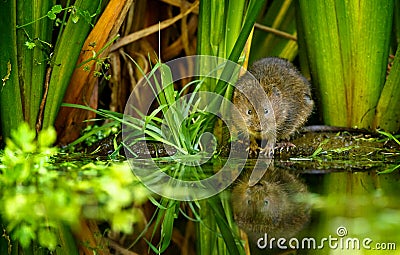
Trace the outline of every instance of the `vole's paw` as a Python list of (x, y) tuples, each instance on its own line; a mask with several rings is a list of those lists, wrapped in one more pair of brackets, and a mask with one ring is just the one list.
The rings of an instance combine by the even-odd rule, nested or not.
[(282, 151), (282, 150), (286, 149), (286, 151), (288, 151), (292, 148), (295, 148), (296, 146), (296, 145), (292, 143), (287, 141), (288, 142), (281, 142), (276, 144), (275, 149), (279, 149), (281, 153)]
[(248, 153), (250, 158), (254, 158), (258, 156), (259, 154), (260, 149), (258, 145), (256, 143), (254, 144), (255, 143), (250, 143), (249, 148), (248, 146), (246, 150)]
[(262, 154), (267, 157), (269, 158), (273, 158), (274, 156), (274, 147), (272, 146), (266, 146), (265, 148), (261, 148), (260, 150), (260, 154)]

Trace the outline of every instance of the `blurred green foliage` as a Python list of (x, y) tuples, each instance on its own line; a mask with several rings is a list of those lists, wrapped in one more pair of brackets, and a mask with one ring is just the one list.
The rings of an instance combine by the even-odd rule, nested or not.
[(131, 233), (133, 224), (141, 219), (137, 210), (134, 206), (146, 202), (148, 192), (134, 176), (127, 162), (93, 162), (85, 164), (70, 162), (58, 163), (54, 162), (54, 156), (61, 157), (57, 148), (50, 146), (55, 142), (56, 134), (53, 128), (45, 129), (36, 137), (35, 132), (29, 128), (28, 124), (24, 123), (19, 129), (11, 132), (11, 138), (6, 140), (6, 147), (0, 159), (0, 216), (5, 230), (26, 249), (35, 240), (43, 247), (53, 250), (57, 248), (57, 231), (63, 226), (79, 229), (79, 220), (84, 219), (94, 219), (108, 221), (113, 230)]

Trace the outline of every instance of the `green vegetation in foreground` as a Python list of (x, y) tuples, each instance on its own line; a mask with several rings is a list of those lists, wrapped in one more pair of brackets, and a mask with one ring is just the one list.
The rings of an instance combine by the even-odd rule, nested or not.
[[(80, 219), (93, 219), (110, 222), (111, 229), (128, 233), (132, 232), (132, 224), (142, 219), (134, 207), (146, 201), (149, 193), (134, 176), (127, 162), (93, 162), (89, 163), (73, 162), (56, 163), (55, 159), (62, 156), (58, 149), (52, 146), (56, 139), (56, 132), (51, 128), (41, 131), (37, 137), (34, 131), (26, 124), (22, 124), (18, 130), (11, 131), (11, 138), (6, 140), (6, 146), (0, 158), (0, 216), (5, 235), (18, 242), (23, 248), (27, 249), (34, 242), (52, 251), (57, 250), (76, 251), (70, 254), (77, 254), (75, 242), (62, 244), (58, 238), (64, 238), (70, 234), (69, 229), (79, 230)], [(10, 249), (18, 249), (14, 244)]]

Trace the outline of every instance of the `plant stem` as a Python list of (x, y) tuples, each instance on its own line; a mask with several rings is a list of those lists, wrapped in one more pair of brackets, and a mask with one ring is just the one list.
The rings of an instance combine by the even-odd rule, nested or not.
[(39, 22), (30, 22), (31, 25), (24, 25), (25, 28), (17, 30), (17, 42), (19, 73), (19, 80), (25, 121), (29, 124), (31, 128), (35, 127), (38, 117), (39, 108), (43, 95), (43, 91), (47, 64), (47, 60), (51, 49), (48, 44), (44, 44), (39, 41), (34, 44), (38, 45), (32, 49), (27, 48), (24, 43), (28, 40), (35, 40), (33, 38), (39, 38), (38, 40), (50, 42), (52, 35), (52, 21), (49, 19), (41, 19), (51, 7), (54, 1), (39, 1), (32, 3), (24, 1), (19, 1), (17, 7), (17, 13), (21, 13), (24, 15), (18, 15), (17, 20), (18, 23), (23, 23), (34, 20)]
[(16, 19), (17, 12), (16, 0), (11, 1), (0, 1), (0, 16), (2, 17), (0, 20), (0, 33), (2, 34), (2, 38), (0, 41), (0, 74), (2, 81), (0, 91), (0, 116), (2, 133), (4, 137), (10, 137), (11, 131), (13, 129), (20, 125), (23, 121), (23, 117), (22, 104), (18, 76), (17, 51)]
[[(57, 42), (52, 61), (53, 69), (49, 85), (49, 89), (43, 119), (43, 128), (45, 128), (53, 125), (56, 118), (66, 90), (73, 72), (83, 44), (92, 26), (81, 17), (76, 24), (70, 17), (63, 33)], [(77, 0), (75, 3), (75, 7), (93, 14), (96, 11), (99, 1), (91, 1)]]

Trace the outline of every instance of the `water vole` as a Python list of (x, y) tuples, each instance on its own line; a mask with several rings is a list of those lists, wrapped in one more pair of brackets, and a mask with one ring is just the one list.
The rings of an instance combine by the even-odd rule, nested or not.
[(303, 125), (311, 113), (314, 105), (311, 95), (310, 84), (291, 63), (284, 59), (273, 57), (269, 57), (254, 62), (248, 73), (242, 76), (235, 85), (235, 90), (232, 101), (238, 109), (244, 120), (246, 126), (238, 125), (238, 129), (249, 133), (250, 139), (249, 152), (256, 154), (259, 148), (257, 140), (266, 140), (265, 148), (261, 148), (261, 153), (272, 156), (276, 140), (288, 139), (299, 127)]

